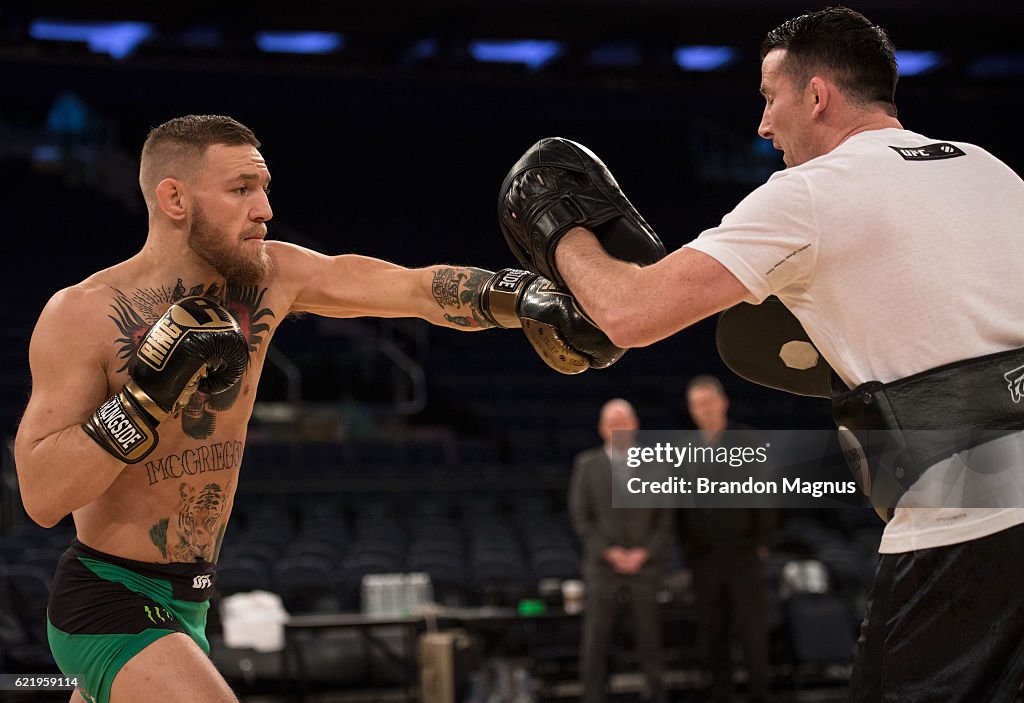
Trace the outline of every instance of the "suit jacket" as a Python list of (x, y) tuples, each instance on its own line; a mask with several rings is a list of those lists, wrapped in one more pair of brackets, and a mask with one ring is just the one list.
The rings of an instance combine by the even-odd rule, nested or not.
[[(743, 555), (755, 552), (759, 546), (771, 546), (776, 528), (777, 513), (774, 509), (762, 508), (685, 508), (678, 511), (676, 526), (680, 544), (689, 560), (712, 556), (718, 557)], [(726, 426), (729, 433), (720, 446), (746, 446), (743, 431), (753, 429), (747, 425), (731, 422)]]
[(656, 575), (661, 573), (664, 551), (672, 531), (673, 511), (665, 508), (613, 508), (612, 466), (605, 449), (601, 446), (581, 453), (575, 459), (569, 498), (569, 506), (574, 529), (584, 545), (583, 573), (590, 576), (615, 573), (602, 555), (605, 549), (613, 546), (646, 548), (651, 556), (639, 573)]

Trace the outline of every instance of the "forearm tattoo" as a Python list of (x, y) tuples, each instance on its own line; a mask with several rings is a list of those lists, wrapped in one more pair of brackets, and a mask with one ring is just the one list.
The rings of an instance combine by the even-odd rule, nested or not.
[(474, 328), (487, 328), (495, 326), (480, 313), (480, 296), (482, 285), (491, 277), (492, 272), (480, 269), (461, 267), (439, 267), (434, 271), (432, 283), (432, 293), (435, 300), (444, 312), (444, 318), (450, 323), (461, 327)]

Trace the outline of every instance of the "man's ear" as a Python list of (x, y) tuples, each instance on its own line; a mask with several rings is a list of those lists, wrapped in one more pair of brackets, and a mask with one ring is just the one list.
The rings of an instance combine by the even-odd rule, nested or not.
[(174, 178), (166, 178), (159, 182), (156, 188), (157, 203), (160, 210), (169, 218), (176, 221), (183, 221), (186, 216), (185, 195), (182, 182)]
[(810, 98), (814, 106), (812, 113), (812, 117), (817, 117), (825, 111), (830, 100), (833, 87), (829, 82), (818, 76), (814, 76), (810, 81), (808, 87)]

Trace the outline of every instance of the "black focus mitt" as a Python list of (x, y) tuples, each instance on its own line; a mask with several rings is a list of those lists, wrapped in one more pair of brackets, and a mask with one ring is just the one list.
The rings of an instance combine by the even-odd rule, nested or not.
[(586, 147), (567, 139), (555, 137), (542, 139), (528, 149), (512, 168), (502, 183), (498, 203), (498, 213), (500, 228), (511, 250), (523, 267), (540, 274), (562, 287), (567, 288), (555, 265), (555, 251), (560, 238), (577, 225), (593, 231), (604, 249), (615, 258), (643, 265), (653, 263), (665, 256), (665, 248), (656, 234), (627, 199), (602, 161)]
[(777, 297), (768, 297), (759, 305), (741, 303), (721, 313), (716, 330), (717, 349), (724, 363), (736, 374), (746, 379), (767, 387), (800, 395), (831, 398), (833, 370), (821, 356), (799, 321)]

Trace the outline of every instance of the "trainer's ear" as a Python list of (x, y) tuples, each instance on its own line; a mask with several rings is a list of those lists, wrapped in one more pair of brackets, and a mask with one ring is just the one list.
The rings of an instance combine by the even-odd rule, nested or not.
[(820, 77), (816, 76), (811, 79), (808, 87), (813, 104), (812, 116), (817, 117), (823, 113), (827, 108), (831, 98), (832, 84)]
[(180, 221), (185, 220), (186, 214), (185, 199), (181, 181), (174, 178), (166, 178), (157, 183), (156, 192), (158, 207), (166, 216), (173, 220)]

